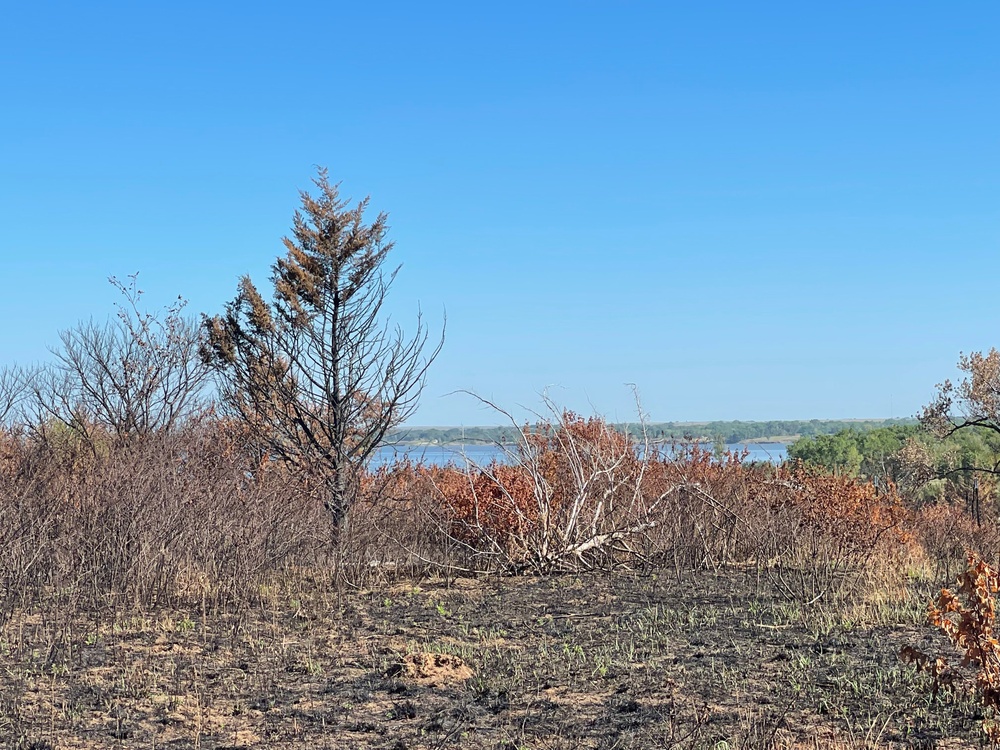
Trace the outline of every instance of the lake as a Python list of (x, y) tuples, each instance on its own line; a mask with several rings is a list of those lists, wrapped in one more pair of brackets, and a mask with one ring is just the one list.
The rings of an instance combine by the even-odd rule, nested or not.
[[(475, 466), (485, 465), (495, 459), (503, 462), (507, 458), (503, 450), (494, 445), (481, 445), (411, 445), (385, 446), (377, 451), (372, 461), (371, 468), (376, 469), (404, 458), (439, 466), (453, 463), (459, 466), (466, 466), (468, 462)], [(728, 444), (728, 450), (739, 453), (745, 448), (750, 451), (746, 461), (753, 462), (762, 461), (777, 464), (783, 462), (787, 457), (787, 446), (783, 443)], [(712, 444), (703, 444), (707, 450), (712, 450)]]

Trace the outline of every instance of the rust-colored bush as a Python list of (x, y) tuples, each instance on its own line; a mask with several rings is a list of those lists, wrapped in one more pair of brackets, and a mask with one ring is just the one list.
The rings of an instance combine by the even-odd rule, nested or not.
[(747, 464), (746, 454), (717, 457), (695, 445), (666, 451), (651, 445), (639, 446), (601, 420), (563, 412), (553, 423), (522, 432), (523, 442), (510, 452), (510, 462), (471, 468), (407, 466), (389, 470), (396, 492), (408, 497), (417, 516), (442, 518), (446, 535), (464, 551), (469, 568), (543, 571), (585, 567), (671, 567), (683, 569), (750, 563), (795, 597), (819, 598), (842, 590), (877, 563), (889, 569), (912, 541), (907, 512), (893, 486), (881, 489), (849, 477), (828, 475), (797, 468)]
[[(994, 746), (1000, 746), (1000, 723), (997, 718), (1000, 711), (1000, 642), (997, 638), (996, 597), (1000, 587), (1000, 574), (997, 569), (973, 555), (969, 555), (964, 573), (959, 574), (954, 589), (942, 589), (937, 599), (928, 607), (928, 623), (947, 636), (962, 655), (962, 664), (976, 668), (975, 691), (986, 712), (982, 725), (985, 735)], [(961, 676), (944, 657), (934, 657), (912, 646), (906, 646), (901, 651), (901, 658), (931, 676), (931, 690), (936, 695), (942, 688), (954, 691), (962, 681)]]

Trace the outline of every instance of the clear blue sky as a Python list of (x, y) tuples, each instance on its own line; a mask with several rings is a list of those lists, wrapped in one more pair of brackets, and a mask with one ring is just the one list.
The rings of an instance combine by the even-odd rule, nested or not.
[(150, 307), (184, 295), (192, 312), (218, 312), (247, 272), (263, 287), (299, 199), (319, 165), (326, 165), (345, 193), (389, 212), (401, 272), (391, 298), (394, 321), (411, 325), (418, 303), (432, 324), (447, 310), (448, 336), (413, 424), (473, 424), (498, 421), (455, 389), (471, 389), (514, 410), (539, 406), (539, 390), (578, 410), (626, 420), (634, 413), (627, 383), (635, 383), (653, 420), (883, 417), (913, 415), (954, 367), (959, 352), (999, 346), (1000, 205), (1000, 3), (745, 2), (267, 3), (54, 3), (8, 3), (0, 30), (0, 361), (43, 360), (61, 328), (112, 312), (116, 294), (105, 279), (138, 271)]

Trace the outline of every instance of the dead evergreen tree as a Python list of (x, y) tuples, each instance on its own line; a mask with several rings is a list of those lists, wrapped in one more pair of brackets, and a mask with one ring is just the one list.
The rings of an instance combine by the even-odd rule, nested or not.
[(445, 335), (426, 353), (429, 332), (418, 311), (415, 336), (408, 338), (398, 326), (391, 326), (381, 310), (399, 267), (387, 272), (383, 265), (394, 244), (387, 240), (387, 215), (381, 212), (370, 225), (365, 223), (367, 198), (352, 208), (339, 196), (338, 185), (331, 185), (323, 168), (314, 181), (319, 194), (300, 193), (302, 209), (295, 212), (292, 236), (282, 239), (288, 254), (272, 264), (273, 299), (268, 304), (247, 275), (241, 279), (236, 298), (226, 305), (224, 314), (203, 320), (208, 336), (203, 356), (218, 369), (223, 402), (242, 419), (275, 457), (319, 480), (334, 529), (339, 528), (356, 494), (359, 473), (390, 431), (414, 413), (428, 368), (440, 351)]

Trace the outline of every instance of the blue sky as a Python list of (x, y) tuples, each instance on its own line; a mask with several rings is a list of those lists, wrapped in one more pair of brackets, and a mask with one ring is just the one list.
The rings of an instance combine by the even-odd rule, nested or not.
[(345, 193), (388, 212), (401, 270), (390, 300), (393, 320), (411, 328), (418, 305), (433, 325), (448, 311), (448, 336), (413, 424), (496, 423), (496, 417), (456, 390), (470, 389), (516, 412), (538, 407), (540, 390), (569, 407), (625, 420), (635, 415), (628, 383), (635, 383), (653, 420), (885, 417), (913, 415), (954, 368), (958, 353), (1000, 345), (996, 283), (1000, 266), (1000, 7), (997, 3), (725, 2), (343, 3), (52, 3), (11, 4), (0, 27), (0, 316), (0, 362), (42, 361), (62, 328), (111, 313), (117, 297), (106, 278), (137, 272), (151, 308), (184, 295), (192, 313), (218, 313), (246, 272), (264, 287), (299, 197), (322, 164)]

